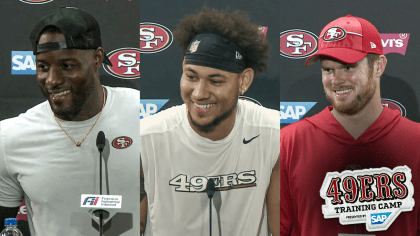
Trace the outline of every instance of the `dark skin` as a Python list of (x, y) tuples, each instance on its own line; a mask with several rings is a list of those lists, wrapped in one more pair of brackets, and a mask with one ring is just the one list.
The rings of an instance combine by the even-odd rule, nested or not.
[[(104, 57), (104, 50), (100, 47), (95, 50), (63, 49), (43, 52), (36, 55), (37, 79), (42, 91), (49, 102), (56, 117), (63, 120), (76, 121), (86, 120), (96, 115), (101, 111), (103, 103), (103, 92), (99, 77), (99, 70)], [(39, 44), (52, 42), (65, 41), (64, 34), (53, 32), (47, 32), (42, 34), (39, 40)], [(0, 225), (4, 225), (4, 218), (15, 218), (18, 212), (18, 207), (9, 208), (0, 206)]]
[[(96, 115), (101, 111), (103, 102), (103, 93), (99, 78), (99, 71), (104, 55), (102, 48), (94, 50), (65, 49), (43, 52), (36, 55), (36, 59), (37, 79), (42, 91), (48, 100), (56, 117), (63, 120), (76, 121), (86, 120)], [(40, 36), (39, 44), (63, 41), (65, 40), (64, 35), (60, 33), (47, 32)]]

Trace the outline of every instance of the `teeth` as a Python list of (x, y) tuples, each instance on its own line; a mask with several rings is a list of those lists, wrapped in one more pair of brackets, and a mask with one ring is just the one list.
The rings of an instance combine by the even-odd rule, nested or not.
[(201, 105), (194, 103), (196, 107), (203, 109), (206, 109), (212, 107), (214, 104)]
[(54, 97), (61, 96), (66, 94), (70, 92), (70, 90), (66, 90), (68, 91), (59, 92), (61, 93), (52, 94)]
[(337, 94), (342, 94), (350, 92), (352, 89), (346, 89), (348, 90), (336, 91)]

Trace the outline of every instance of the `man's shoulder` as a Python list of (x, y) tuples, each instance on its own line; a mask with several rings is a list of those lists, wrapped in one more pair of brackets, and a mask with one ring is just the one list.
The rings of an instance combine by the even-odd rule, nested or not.
[(140, 135), (142, 136), (154, 133), (163, 133), (172, 130), (180, 125), (182, 121), (183, 117), (182, 112), (186, 109), (185, 105), (177, 105), (179, 106), (174, 106), (153, 115), (143, 118), (140, 122)]
[(0, 128), (3, 133), (13, 134), (23, 130), (28, 126), (31, 126), (35, 124), (41, 124), (39, 123), (45, 121), (47, 115), (48, 107), (48, 103), (49, 102), (45, 101), (29, 109), (24, 113), (22, 113), (15, 117), (10, 118), (0, 121)]
[(118, 96), (123, 96), (134, 97), (140, 99), (140, 91), (136, 89), (129, 88), (123, 87), (113, 87), (105, 86), (105, 88), (110, 90)]
[[(297, 134), (302, 135), (309, 132), (313, 132), (313, 131), (315, 127), (312, 123), (307, 120), (309, 119), (304, 119), (288, 125), (282, 128), (280, 132), (281, 135), (281, 139), (285, 139), (293, 136)], [(316, 118), (317, 115), (318, 117), (318, 114), (315, 115), (311, 117)]]
[(280, 129), (280, 112), (277, 110), (272, 109), (268, 108), (246, 101), (241, 101), (240, 99), (239, 103), (239, 107), (243, 108), (243, 116), (245, 120), (246, 123), (253, 126), (266, 127), (277, 129)]

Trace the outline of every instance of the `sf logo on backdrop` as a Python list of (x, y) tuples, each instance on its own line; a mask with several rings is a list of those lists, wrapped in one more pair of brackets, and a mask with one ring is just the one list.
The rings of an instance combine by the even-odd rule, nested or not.
[(139, 49), (135, 48), (121, 48), (110, 52), (107, 55), (113, 66), (112, 67), (107, 65), (103, 64), (103, 67), (107, 73), (115, 77), (122, 79), (136, 79), (140, 78), (140, 53)]
[(54, 1), (52, 0), (18, 0), (21, 2), (29, 4), (43, 4), (48, 3)]
[(140, 23), (140, 49), (141, 53), (149, 54), (156, 53), (160, 52), (166, 49), (172, 44), (173, 38), (172, 32), (166, 27), (162, 25), (156, 23), (148, 22)]
[(309, 31), (300, 29), (294, 29), (290, 30), (287, 30), (280, 33), (280, 55), (287, 58), (295, 59), (299, 59), (306, 58), (316, 53), (318, 48), (318, 39), (317, 35)]

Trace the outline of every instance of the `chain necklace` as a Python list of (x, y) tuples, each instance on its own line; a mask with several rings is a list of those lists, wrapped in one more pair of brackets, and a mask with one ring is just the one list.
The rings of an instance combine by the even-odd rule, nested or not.
[(106, 95), (106, 91), (104, 87), (102, 87), (103, 93), (103, 104), (100, 112), (94, 123), (88, 132), (80, 142), (76, 142), (63, 128), (58, 121), (53, 112), (53, 116), (56, 122), (64, 133), (72, 140), (77, 147), (80, 147), (82, 143), (87, 137), (92, 130), (96, 124), (101, 115), (102, 112), (105, 105)]

